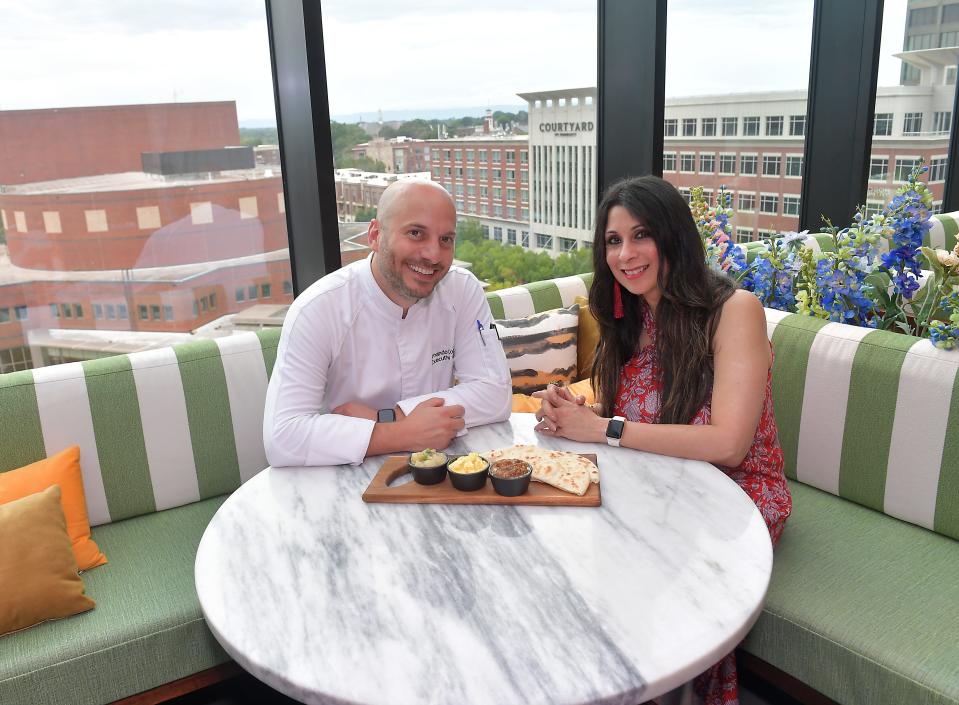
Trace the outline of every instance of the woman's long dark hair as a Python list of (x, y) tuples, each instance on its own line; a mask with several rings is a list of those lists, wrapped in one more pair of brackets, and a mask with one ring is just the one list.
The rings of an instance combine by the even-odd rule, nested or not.
[(705, 264), (703, 244), (687, 203), (672, 185), (658, 177), (646, 176), (618, 181), (608, 188), (597, 211), (593, 250), (594, 277), (589, 296), (589, 306), (600, 327), (600, 337), (592, 370), (592, 384), (605, 416), (611, 416), (624, 364), (631, 358), (638, 348), (642, 327), (642, 298), (621, 288), (625, 317), (615, 320), (613, 313), (613, 275), (607, 263), (605, 235), (610, 209), (621, 205), (646, 226), (659, 251), (658, 285), (662, 294), (656, 309), (657, 347), (661, 377), (660, 423), (689, 423), (711, 393), (713, 378), (712, 336), (723, 304), (737, 288), (730, 278), (712, 271)]

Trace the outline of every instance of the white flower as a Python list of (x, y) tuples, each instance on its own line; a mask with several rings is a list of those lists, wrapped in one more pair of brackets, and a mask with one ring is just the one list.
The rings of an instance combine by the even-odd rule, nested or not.
[(959, 265), (959, 253), (955, 250), (959, 248), (957, 244), (957, 248), (950, 252), (945, 250), (937, 249), (936, 254), (938, 260), (944, 267), (951, 268)]

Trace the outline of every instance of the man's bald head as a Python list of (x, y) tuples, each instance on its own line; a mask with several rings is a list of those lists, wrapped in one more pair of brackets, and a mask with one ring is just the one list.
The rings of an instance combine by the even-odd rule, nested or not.
[(376, 217), (385, 231), (391, 227), (391, 220), (406, 202), (406, 199), (424, 197), (435, 202), (439, 200), (445, 201), (455, 215), (455, 207), (449, 194), (439, 183), (423, 180), (398, 180), (387, 187), (379, 199)]

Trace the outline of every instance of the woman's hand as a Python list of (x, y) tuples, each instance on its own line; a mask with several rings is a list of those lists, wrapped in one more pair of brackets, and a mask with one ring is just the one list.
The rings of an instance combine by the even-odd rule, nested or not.
[(562, 437), (581, 442), (604, 442), (607, 420), (597, 416), (589, 406), (585, 405), (585, 397), (571, 394), (567, 388), (549, 384), (546, 390), (534, 393), (533, 396), (541, 400), (541, 407), (535, 416), (540, 422), (534, 429), (546, 435)]

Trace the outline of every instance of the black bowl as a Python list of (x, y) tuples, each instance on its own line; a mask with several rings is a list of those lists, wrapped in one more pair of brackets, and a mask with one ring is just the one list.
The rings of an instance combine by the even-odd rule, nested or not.
[(434, 467), (427, 467), (414, 465), (411, 461), (412, 453), (408, 459), (408, 465), (413, 476), (414, 481), (422, 485), (431, 485), (441, 483), (446, 476), (449, 457), (444, 454), (446, 461), (439, 465)]
[[(482, 489), (485, 485), (488, 473), (489, 463), (484, 457), (486, 464), (482, 470), (470, 473), (458, 473), (451, 469), (448, 473), (452, 486), (460, 491), (474, 491)], [(452, 456), (447, 463), (450, 464), (457, 458)]]
[(514, 497), (524, 494), (528, 489), (531, 481), (532, 467), (529, 463), (518, 460), (514, 462), (519, 462), (526, 466), (526, 473), (520, 476), (508, 478), (498, 477), (495, 473), (496, 462), (490, 467), (489, 476), (495, 491), (500, 495), (510, 497)]

